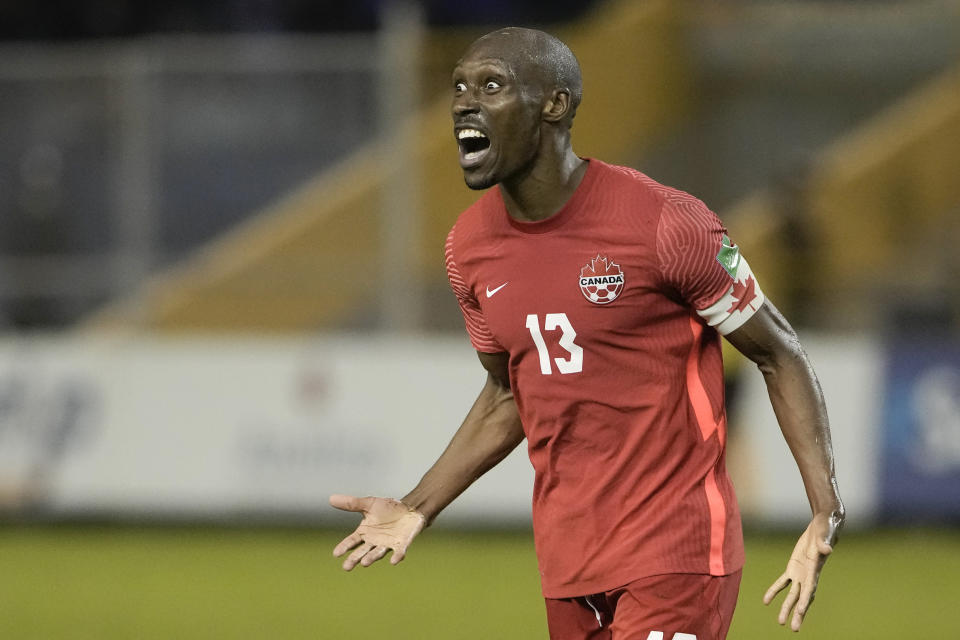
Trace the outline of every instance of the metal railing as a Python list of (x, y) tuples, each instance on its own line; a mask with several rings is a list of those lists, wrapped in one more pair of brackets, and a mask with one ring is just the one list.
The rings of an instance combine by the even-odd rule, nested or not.
[[(171, 262), (337, 160), (382, 130), (383, 116), (379, 108), (387, 39), (375, 34), (311, 36), (160, 37), (77, 45), (20, 44), (0, 47), (0, 201), (0, 326), (52, 326), (68, 324), (110, 297), (129, 292), (152, 269)], [(404, 64), (393, 45), (391, 67)]]

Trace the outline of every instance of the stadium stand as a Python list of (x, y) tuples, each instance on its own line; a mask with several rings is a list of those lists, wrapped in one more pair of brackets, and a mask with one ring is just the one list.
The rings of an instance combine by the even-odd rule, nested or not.
[[(805, 161), (721, 210), (721, 215), (764, 279), (764, 288), (802, 324), (863, 329), (882, 323), (885, 309), (906, 303), (900, 291), (923, 306), (952, 304), (956, 266), (952, 261), (960, 187), (949, 168), (960, 165), (960, 74), (954, 68), (812, 153)], [(145, 328), (166, 331), (194, 330), (291, 331), (377, 326), (379, 289), (368, 284), (381, 275), (381, 212), (384, 190), (401, 167), (385, 161), (390, 140), (379, 139), (181, 262), (149, 279), (134, 295), (108, 305), (82, 323), (85, 329)], [(558, 30), (579, 54), (588, 80), (586, 105), (577, 120), (577, 152), (630, 164), (692, 118), (698, 108), (697, 69), (688, 45), (698, 25), (680, 2), (609, 2), (583, 19)], [(454, 216), (476, 196), (462, 185), (448, 132), (448, 98), (442, 97), (405, 122), (406, 138), (416, 143), (404, 153), (417, 168), (420, 209), (412, 259), (428, 300), (446, 295), (439, 248)], [(430, 31), (424, 61), (426, 94), (442, 91), (450, 62), (478, 31)], [(454, 307), (448, 304), (451, 313), (436, 312), (425, 328), (454, 328), (460, 323)], [(900, 19), (892, 8), (888, 16), (866, 25), (897, 43), (899, 36), (888, 28)], [(808, 17), (794, 6), (776, 12), (772, 20), (788, 31), (790, 20)], [(770, 73), (763, 60), (747, 60), (753, 73)], [(852, 64), (877, 65), (879, 60), (863, 54)], [(849, 25), (859, 22), (854, 9), (842, 9)], [(722, 14), (711, 18), (721, 28), (733, 18)], [(941, 20), (948, 30), (958, 21), (951, 13)], [(944, 314), (957, 323), (956, 306)]]
[[(957, 325), (956, 293), (957, 251), (949, 249), (960, 244), (957, 221), (960, 204), (960, 185), (952, 168), (960, 165), (960, 66), (931, 81), (823, 149), (811, 162), (799, 192), (786, 195), (801, 198), (794, 216), (782, 215), (784, 195), (768, 188), (753, 193), (727, 210), (724, 216), (746, 247), (771, 290), (802, 296), (810, 306), (802, 315), (841, 319), (844, 326), (882, 328), (884, 309), (897, 304), (929, 304), (932, 299), (952, 306), (948, 313)], [(797, 252), (796, 228), (804, 229), (803, 249)], [(894, 300), (907, 291), (909, 300)], [(794, 290), (802, 279), (803, 292)]]
[[(359, 282), (379, 269), (379, 238), (380, 192), (398, 166), (381, 163), (390, 140), (378, 140), (239, 227), (206, 246), (193, 257), (153, 277), (131, 297), (107, 306), (83, 323), (86, 328), (140, 327), (168, 331), (203, 329), (291, 331), (350, 326), (367, 322), (361, 317), (377, 292)], [(590, 108), (577, 117), (579, 152), (621, 162), (666, 133), (682, 117), (688, 105), (690, 73), (679, 34), (682, 22), (678, 4), (659, 0), (651, 3), (616, 2), (605, 5), (599, 11), (560, 32), (578, 52), (589, 79)], [(444, 96), (403, 125), (415, 129), (416, 148), (406, 150), (410, 160), (421, 167), (422, 236), (414, 249), (421, 273), (438, 288), (444, 283), (440, 246), (455, 216), (476, 197), (463, 185), (449, 132), (449, 99)], [(477, 33), (442, 36), (432, 50), (460, 51)], [(444, 79), (456, 54), (444, 55)]]

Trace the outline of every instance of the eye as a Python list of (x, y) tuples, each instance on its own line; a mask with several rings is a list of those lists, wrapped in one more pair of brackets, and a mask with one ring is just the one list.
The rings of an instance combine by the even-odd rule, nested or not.
[(454, 88), (456, 93), (462, 93), (466, 91), (466, 85), (462, 82), (457, 82)]
[(485, 85), (485, 89), (488, 91), (495, 91), (502, 87), (499, 82), (492, 80), (488, 80)]

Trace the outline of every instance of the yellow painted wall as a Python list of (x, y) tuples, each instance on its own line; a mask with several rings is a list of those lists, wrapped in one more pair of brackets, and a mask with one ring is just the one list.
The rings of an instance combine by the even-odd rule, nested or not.
[(960, 224), (960, 88), (960, 66), (912, 94), (827, 150), (812, 176), (810, 222), (818, 240), (812, 261), (816, 276), (823, 284), (826, 305), (853, 313), (881, 288), (885, 279), (896, 277), (897, 272), (917, 267), (924, 251), (937, 250), (926, 245), (935, 234), (955, 233)]
[(775, 301), (787, 297), (786, 306), (796, 302), (788, 296), (800, 279), (811, 297), (801, 302), (836, 318), (843, 325), (853, 328), (868, 326), (885, 304), (893, 301), (900, 286), (919, 290), (944, 284), (923, 279), (945, 278), (941, 264), (960, 242), (960, 66), (904, 98), (821, 151), (813, 162), (799, 211), (810, 245), (800, 256), (792, 247), (793, 240), (782, 216), (777, 213), (776, 197), (766, 190), (756, 192), (721, 214), (748, 257), (755, 272), (762, 274), (762, 285)]

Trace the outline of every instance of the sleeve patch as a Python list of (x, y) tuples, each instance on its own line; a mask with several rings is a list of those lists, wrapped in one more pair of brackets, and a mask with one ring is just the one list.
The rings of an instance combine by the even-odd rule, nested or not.
[(717, 254), (716, 259), (732, 278), (736, 278), (737, 271), (741, 258), (738, 246), (731, 241), (728, 235), (724, 234), (721, 243), (721, 248)]
[[(727, 247), (735, 250), (736, 261), (733, 275), (734, 281), (726, 293), (710, 306), (697, 312), (707, 323), (724, 336), (741, 327), (763, 304), (765, 297), (756, 280), (745, 258), (740, 255), (736, 246), (728, 247), (728, 238), (724, 237), (724, 246), (721, 250), (721, 255)], [(717, 258), (729, 273), (729, 270), (719, 254)]]

